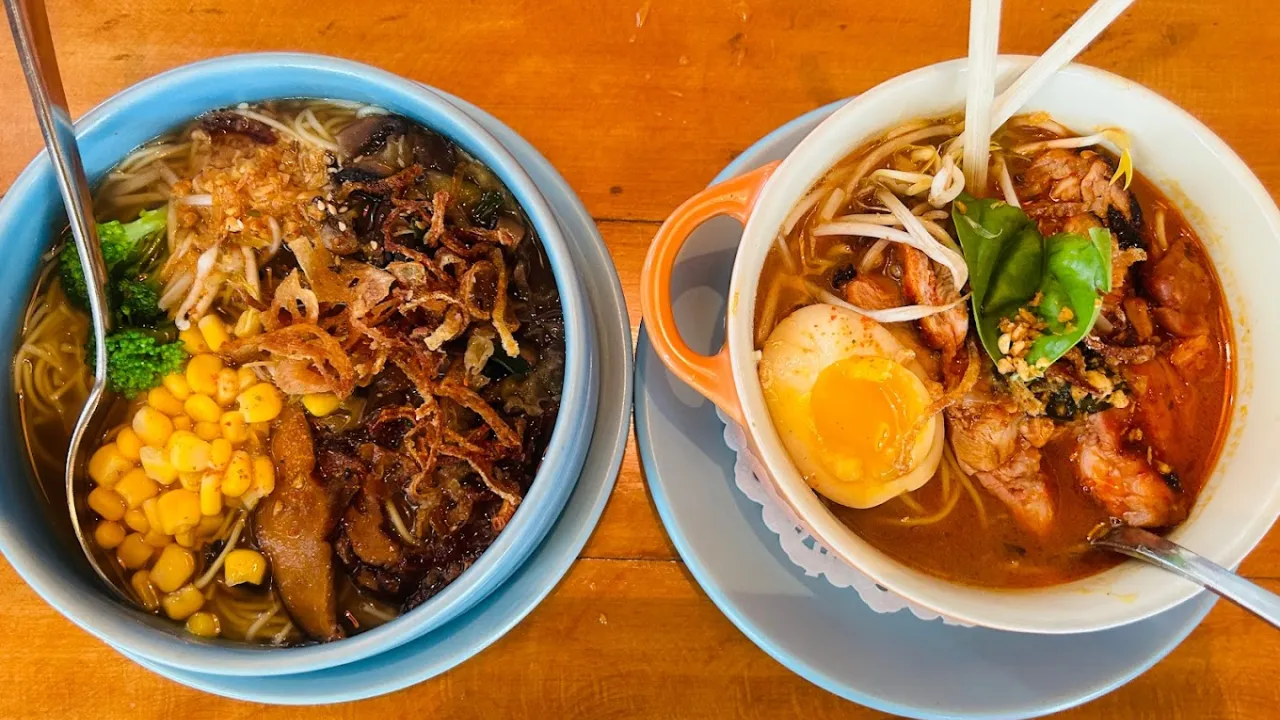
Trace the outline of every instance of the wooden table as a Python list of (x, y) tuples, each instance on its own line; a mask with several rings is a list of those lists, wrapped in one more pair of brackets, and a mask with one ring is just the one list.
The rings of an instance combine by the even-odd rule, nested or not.
[[(349, 57), (446, 89), (492, 111), (541, 150), (577, 190), (601, 226), (622, 278), (634, 328), (639, 322), (637, 279), (647, 243), (666, 214), (757, 138), (804, 111), (856, 93), (906, 70), (965, 54), (967, 9), (959, 0), (895, 2), (716, 0), (373, 2), (275, 1), (50, 0), (51, 20), (72, 107), (79, 114), (110, 95), (157, 72), (206, 57), (258, 50), (300, 50)], [(791, 674), (741, 635), (708, 600), (678, 559), (654, 512), (632, 444), (600, 527), (565, 580), (526, 621), (478, 657), (441, 677), (392, 695), (355, 704), (307, 710), (279, 709), (227, 701), (184, 688), (138, 667), (60, 617), (0, 561), (0, 604), (6, 616), (0, 636), (0, 716), (173, 718), (294, 717), (878, 717)], [(1280, 91), (1280, 17), (1269, 0), (1199, 3), (1141, 0), (1082, 59), (1135, 80), (1165, 95), (1207, 123), (1243, 157), (1273, 194), (1280, 193), (1280, 143), (1273, 124)], [(1121, 718), (1258, 718), (1280, 714), (1280, 635), (1223, 602), (1175, 653), (1133, 683), (1067, 716)], [(0, 190), (5, 190), (41, 145), (10, 43), (0, 41), (0, 87), (8, 112), (0, 132)], [(1038, 54), (1080, 14), (1087, 0), (1012, 0), (1005, 5), (1003, 51)], [(1246, 574), (1280, 590), (1280, 530), (1243, 565)]]

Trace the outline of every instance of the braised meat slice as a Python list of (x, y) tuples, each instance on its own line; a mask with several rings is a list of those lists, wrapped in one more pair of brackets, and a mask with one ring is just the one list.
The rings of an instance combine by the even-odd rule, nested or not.
[(1158, 305), (1151, 311), (1157, 322), (1172, 334), (1182, 337), (1191, 337), (1208, 333), (1209, 324), (1205, 314), (1215, 308), (1211, 291), (1213, 280), (1194, 254), (1194, 250), (1187, 239), (1181, 237), (1157, 260), (1144, 266), (1143, 280), (1145, 288)]
[(310, 428), (303, 411), (294, 405), (286, 405), (272, 430), (270, 450), (276, 465), (278, 478), (275, 490), (259, 504), (255, 516), (256, 540), (268, 557), (277, 589), (292, 619), (309, 636), (316, 640), (327, 641), (342, 638), (344, 634), (337, 621), (332, 548), (327, 539), (334, 527), (333, 499), (315, 476), (315, 452)]
[[(962, 303), (946, 311), (920, 319), (919, 324), (924, 343), (941, 352), (944, 378), (948, 386), (954, 386), (965, 373), (967, 355), (964, 350), (969, 325), (968, 308)], [(914, 304), (938, 306), (954, 302), (960, 298), (959, 290), (955, 287), (949, 272), (934, 266), (930, 259), (920, 251), (904, 245), (898, 245), (902, 267), (902, 288), (907, 300)]]
[(984, 488), (1007, 506), (1017, 522), (1031, 532), (1042, 535), (1050, 530), (1054, 521), (1056, 504), (1049, 476), (1041, 468), (1041, 448), (1047, 443), (1053, 430), (1052, 422), (1044, 418), (1030, 418), (1018, 408), (1011, 398), (999, 396), (988, 379), (983, 379), (961, 400), (946, 410), (947, 425), (953, 449), (962, 469), (974, 476)]
[(1024, 182), (1019, 195), (1034, 202), (1027, 207), (1027, 214), (1035, 218), (1038, 210), (1047, 212), (1052, 203), (1063, 208), (1053, 212), (1061, 217), (1068, 217), (1084, 212), (1089, 212), (1100, 218), (1107, 218), (1109, 210), (1114, 207), (1125, 218), (1131, 217), (1133, 204), (1130, 195), (1120, 184), (1111, 182), (1112, 169), (1103, 157), (1091, 151), (1079, 152), (1067, 149), (1056, 148), (1047, 150), (1037, 157), (1023, 175)]
[(1128, 410), (1112, 409), (1090, 416), (1085, 422), (1079, 441), (1077, 472), (1082, 488), (1103, 506), (1111, 516), (1136, 527), (1163, 527), (1173, 525), (1185, 518), (1186, 510), (1180, 496), (1137, 449), (1126, 447), (1124, 438), (1129, 429), (1131, 414)]

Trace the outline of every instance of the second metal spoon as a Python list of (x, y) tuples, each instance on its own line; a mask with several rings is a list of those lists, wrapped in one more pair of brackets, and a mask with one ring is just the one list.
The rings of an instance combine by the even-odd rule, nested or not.
[(1148, 531), (1128, 526), (1115, 526), (1091, 535), (1089, 539), (1092, 545), (1122, 553), (1167, 570), (1204, 587), (1250, 611), (1275, 626), (1280, 628), (1280, 597), (1187, 549)]
[[(94, 220), (90, 193), (57, 65), (43, 0), (4, 0), (14, 40), (42, 133), (63, 199), (78, 255), (83, 266), (92, 322), (92, 338), (95, 348), (103, 348), (110, 324), (106, 294), (107, 275)], [(94, 369), (95, 380), (70, 439), (65, 477), (67, 501), (74, 532), (89, 562), (100, 577), (123, 597), (129, 596), (120, 586), (119, 572), (108, 572), (86, 537), (87, 508), (82, 505), (86, 493), (76, 491), (76, 485), (86, 481), (87, 456), (80, 450), (87, 439), (99, 438), (105, 419), (102, 415), (111, 404), (102, 402), (106, 394), (107, 360), (105, 352), (96, 352)]]

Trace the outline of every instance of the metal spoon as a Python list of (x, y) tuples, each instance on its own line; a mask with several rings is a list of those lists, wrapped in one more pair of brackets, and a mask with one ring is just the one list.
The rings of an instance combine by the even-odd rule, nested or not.
[[(80, 261), (84, 267), (95, 348), (103, 348), (110, 325), (106, 295), (107, 275), (94, 220), (89, 186), (84, 172), (71, 118), (59, 74), (43, 0), (4, 0), (15, 44), (45, 142), (59, 185)], [(91, 566), (106, 583), (124, 598), (129, 598), (117, 583), (122, 582), (116, 567), (109, 573), (87, 539), (83, 522), (90, 516), (83, 504), (85, 495), (76, 491), (76, 486), (87, 481), (87, 456), (80, 451), (85, 439), (99, 437), (110, 403), (103, 402), (106, 391), (107, 360), (105, 352), (97, 352), (94, 367), (95, 380), (70, 439), (65, 478), (68, 507), (75, 534)]]
[(1102, 528), (1090, 534), (1089, 540), (1092, 545), (1121, 553), (1165, 569), (1202, 586), (1231, 601), (1280, 628), (1280, 597), (1175, 543), (1142, 529), (1122, 525)]

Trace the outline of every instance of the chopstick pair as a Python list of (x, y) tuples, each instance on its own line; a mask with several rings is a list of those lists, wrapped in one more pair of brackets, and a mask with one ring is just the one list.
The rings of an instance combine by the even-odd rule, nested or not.
[(995, 93), (995, 79), (1002, 0), (972, 0), (970, 10), (969, 61), (964, 133), (961, 140), (964, 144), (964, 168), (967, 188), (986, 188), (990, 152), (989, 139), (992, 132), (1010, 119), (1043, 85), (1050, 77), (1077, 56), (1135, 0), (1098, 0), (1058, 39), (997, 97)]

